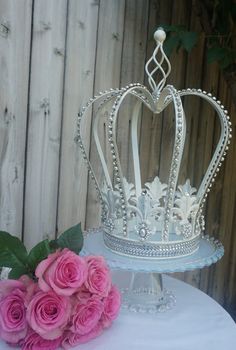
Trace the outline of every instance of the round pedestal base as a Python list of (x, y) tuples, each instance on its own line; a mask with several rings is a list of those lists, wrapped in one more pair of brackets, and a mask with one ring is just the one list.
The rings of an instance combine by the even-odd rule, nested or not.
[(173, 308), (176, 303), (175, 297), (171, 292), (164, 289), (161, 294), (162, 295), (156, 294), (151, 290), (143, 290), (143, 289), (131, 292), (127, 289), (121, 289), (122, 295), (122, 308), (133, 312), (148, 313), (152, 313), (164, 312)]
[(157, 273), (140, 273), (136, 272), (132, 273), (128, 272), (126, 273), (117, 271), (113, 273), (113, 282), (118, 286), (122, 293), (122, 308), (134, 312), (148, 313), (152, 313), (163, 312), (173, 308), (176, 301), (174, 296), (172, 292), (163, 289), (162, 279), (162, 275)]
[(83, 248), (80, 255), (103, 255), (114, 274), (120, 275), (118, 283), (114, 278), (114, 282), (123, 293), (123, 308), (136, 312), (146, 312), (153, 313), (162, 312), (172, 308), (176, 304), (173, 293), (162, 288), (162, 279), (161, 274), (166, 273), (181, 272), (209, 266), (219, 260), (223, 255), (224, 249), (221, 243), (207, 236), (201, 238), (198, 251), (191, 255), (178, 258), (154, 259), (138, 258), (117, 254), (107, 248), (104, 243), (103, 236), (103, 231), (100, 229), (90, 230), (85, 236)]

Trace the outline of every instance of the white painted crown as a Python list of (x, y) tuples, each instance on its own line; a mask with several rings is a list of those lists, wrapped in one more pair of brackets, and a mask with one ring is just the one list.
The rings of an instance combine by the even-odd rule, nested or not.
[[(102, 224), (104, 231), (104, 242), (108, 248), (118, 253), (143, 258), (164, 258), (184, 256), (194, 253), (198, 249), (200, 238), (204, 231), (204, 218), (202, 214), (203, 206), (210, 188), (223, 159), (231, 136), (229, 117), (220, 102), (204, 91), (193, 89), (178, 91), (171, 85), (165, 86), (167, 77), (170, 73), (171, 69), (170, 63), (163, 50), (163, 43), (166, 36), (164, 31), (160, 28), (153, 34), (157, 44), (152, 56), (148, 61), (145, 67), (151, 92), (144, 86), (138, 83), (130, 85), (124, 88), (106, 91), (91, 99), (78, 115), (78, 134), (77, 141), (80, 146), (91, 176), (94, 182), (102, 208)], [(209, 166), (198, 189), (191, 187), (189, 179), (182, 185), (177, 186), (181, 161), (185, 144), (186, 122), (181, 97), (187, 95), (196, 95), (210, 103), (217, 113), (220, 121), (221, 130), (220, 138)], [(138, 137), (137, 132), (141, 105), (143, 104), (155, 114), (162, 112), (172, 102), (174, 107), (175, 123), (174, 146), (169, 175), (165, 183), (161, 183), (157, 175), (152, 182), (147, 182), (142, 187), (140, 166)], [(131, 120), (131, 136), (135, 183), (128, 183), (122, 172), (116, 139), (118, 118), (122, 118), (120, 107), (128, 95), (135, 96), (137, 100)], [(100, 187), (86, 152), (81, 131), (81, 121), (92, 106), (96, 101), (101, 101), (94, 119), (93, 134), (104, 175), (104, 183)], [(106, 121), (108, 140), (110, 147), (110, 157), (104, 154), (98, 132), (98, 124), (100, 119), (105, 117), (98, 112), (109, 102), (113, 103)], [(157, 85), (153, 77), (157, 73), (162, 76)], [(150, 65), (155, 66), (151, 71)]]

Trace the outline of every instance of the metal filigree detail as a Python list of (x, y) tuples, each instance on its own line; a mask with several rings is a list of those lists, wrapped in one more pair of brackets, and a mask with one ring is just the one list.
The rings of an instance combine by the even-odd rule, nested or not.
[[(154, 36), (157, 45), (151, 57), (147, 62), (145, 66), (145, 70), (147, 74), (148, 78), (148, 81), (151, 88), (155, 97), (157, 97), (164, 86), (165, 86), (166, 80), (169, 75), (171, 70), (171, 66), (169, 61), (163, 49), (163, 43), (165, 39), (166, 36), (164, 31), (160, 28), (155, 32)], [(160, 80), (158, 84), (157, 85), (155, 79), (154, 81), (154, 76), (156, 73), (160, 73), (162, 75), (162, 79)], [(165, 73), (164, 63), (165, 64), (166, 64), (167, 69)], [(149, 70), (151, 65), (155, 66), (150, 70), (152, 71)]]
[(178, 235), (183, 234), (184, 237), (187, 238), (191, 237), (194, 233), (193, 231), (194, 227), (192, 223), (199, 209), (199, 205), (195, 203), (198, 201), (195, 195), (196, 189), (190, 186), (190, 182), (191, 181), (187, 180), (184, 186), (178, 186), (178, 190), (176, 193), (175, 207), (172, 209), (173, 217), (178, 222), (176, 226), (176, 234)]
[(153, 204), (158, 206), (161, 204), (161, 200), (162, 200), (166, 193), (167, 186), (166, 184), (162, 184), (158, 177), (156, 176), (153, 181), (154, 182), (148, 182), (144, 185), (147, 189), (147, 193), (151, 198), (153, 200)]
[(137, 231), (141, 241), (145, 241), (150, 236), (151, 232), (149, 228), (148, 227), (147, 223), (143, 222), (142, 222), (138, 225), (137, 230)]

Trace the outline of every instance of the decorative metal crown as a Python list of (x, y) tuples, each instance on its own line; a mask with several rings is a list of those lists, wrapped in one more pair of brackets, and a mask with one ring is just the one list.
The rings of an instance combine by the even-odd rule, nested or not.
[[(153, 34), (157, 45), (152, 56), (146, 64), (145, 69), (152, 92), (139, 83), (132, 84), (120, 89), (112, 89), (102, 92), (90, 100), (78, 115), (78, 134), (76, 138), (88, 167), (91, 177), (94, 182), (102, 208), (102, 225), (104, 232), (104, 241), (106, 246), (113, 251), (124, 255), (146, 258), (159, 258), (180, 257), (194, 253), (198, 249), (200, 239), (204, 231), (203, 205), (227, 150), (231, 131), (229, 118), (226, 111), (219, 101), (209, 93), (198, 89), (190, 89), (178, 91), (171, 85), (164, 86), (171, 69), (169, 61), (163, 50), (163, 43), (166, 37), (165, 32), (160, 28)], [(186, 132), (186, 122), (181, 97), (187, 95), (196, 95), (210, 103), (217, 113), (220, 121), (221, 129), (220, 138), (208, 168), (198, 190), (190, 185), (189, 179), (182, 185), (177, 185), (181, 161), (184, 148)], [(142, 103), (155, 114), (162, 112), (170, 103), (174, 103), (175, 127), (174, 145), (169, 176), (163, 184), (157, 176), (151, 182), (147, 182), (142, 187), (141, 178), (138, 139), (137, 134), (140, 108)], [(131, 136), (135, 184), (129, 183), (123, 175), (116, 140), (118, 118), (121, 118), (120, 108), (127, 95), (135, 96), (137, 100), (134, 109), (131, 122)], [(99, 185), (85, 148), (81, 127), (81, 122), (91, 107), (96, 101), (100, 101), (94, 119), (93, 134), (104, 175), (104, 185)], [(106, 134), (110, 148), (110, 156), (104, 154), (98, 131), (99, 120), (105, 116), (100, 111), (111, 101), (112, 105), (110, 112), (103, 121), (107, 128)], [(157, 85), (153, 77), (158, 74), (162, 77)]]

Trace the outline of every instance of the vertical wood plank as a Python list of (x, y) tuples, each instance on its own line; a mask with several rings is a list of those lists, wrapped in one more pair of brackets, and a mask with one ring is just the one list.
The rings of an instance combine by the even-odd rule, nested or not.
[[(196, 97), (187, 97), (184, 103), (184, 109), (186, 117), (186, 134), (185, 147), (181, 167), (179, 182), (181, 184), (189, 179), (192, 186), (200, 186), (196, 183), (195, 168), (196, 165), (195, 158), (198, 153), (198, 127), (202, 102), (200, 98)], [(201, 87), (202, 77), (202, 68), (199, 62), (203, 62), (204, 58), (204, 37), (200, 34), (197, 45), (193, 49), (187, 58), (187, 65), (185, 83), (185, 88), (192, 87), (197, 89)], [(184, 280), (194, 286), (198, 288), (200, 279), (200, 269), (184, 273)], [(194, 14), (191, 14), (190, 29), (199, 33), (201, 30), (200, 25)]]
[[(163, 121), (161, 127), (160, 143), (159, 164), (159, 174), (161, 181), (166, 182), (168, 178), (170, 170), (171, 159), (173, 151), (174, 132), (175, 132), (173, 120), (173, 107), (171, 106), (164, 111), (163, 116)], [(186, 88), (185, 82), (187, 59), (188, 59), (187, 54), (184, 50), (179, 50), (179, 52), (174, 51), (170, 57), (171, 69), (171, 73), (168, 79), (168, 83), (172, 85), (177, 89)], [(172, 6), (171, 25), (184, 25), (188, 28), (190, 19), (189, 16), (190, 1), (184, 1), (178, 2), (174, 1)], [(184, 279), (184, 273), (175, 273), (173, 276), (182, 280)]]
[[(222, 241), (223, 236), (220, 237), (221, 218), (222, 194), (223, 186), (224, 182), (225, 162), (223, 165), (215, 180), (214, 185), (210, 193), (207, 201), (206, 212), (206, 231), (212, 236), (220, 240), (224, 245), (224, 240)], [(207, 282), (208, 280), (207, 289), (207, 293), (212, 296), (214, 292), (214, 290), (218, 290), (218, 283), (215, 278), (215, 274), (218, 269), (221, 269), (221, 265), (224, 265), (224, 261), (226, 257), (225, 254), (222, 259), (218, 262), (207, 269)], [(223, 75), (219, 74), (218, 79), (218, 87), (217, 96), (223, 103), (227, 104), (227, 100), (229, 99), (227, 86), (222, 80), (222, 76)], [(218, 118), (215, 118), (212, 145), (212, 151), (214, 150), (219, 139), (219, 135), (220, 129)]]
[[(122, 56), (121, 69), (120, 84), (122, 87), (134, 82), (144, 83), (144, 70), (146, 54), (146, 46), (148, 25), (149, 1), (141, 0), (134, 2), (131, 0), (126, 1), (126, 6), (124, 28), (124, 34)], [(131, 182), (134, 183), (134, 173), (132, 152), (130, 139), (131, 137), (130, 129), (132, 115), (134, 106), (137, 101), (133, 98), (127, 98), (123, 103), (120, 117), (118, 119), (118, 128), (117, 143), (120, 156), (121, 165), (124, 176)]]
[[(224, 291), (225, 295), (224, 300), (224, 305), (229, 311), (233, 313), (234, 319), (236, 319), (236, 245), (235, 230), (234, 230), (236, 223), (236, 215), (234, 215), (231, 230), (231, 236), (230, 243), (231, 247), (229, 251), (229, 255), (227, 271), (229, 272), (228, 275), (226, 282), (226, 287)], [(234, 189), (234, 201), (235, 199), (233, 212), (236, 213), (236, 197), (235, 192), (236, 186), (235, 181), (235, 177), (234, 177), (232, 185)], [(236, 143), (234, 143), (234, 160), (236, 156)], [(234, 136), (235, 134), (235, 124), (233, 128), (234, 130)], [(235, 162), (234, 164), (234, 170), (235, 168)]]
[(58, 174), (62, 107), (63, 77), (64, 68), (67, 1), (61, 0), (40, 1), (36, 0), (34, 4), (33, 38), (31, 72), (30, 83), (30, 98), (29, 102), (30, 106), (28, 126), (27, 161), (25, 203), (25, 217), (24, 240), (27, 247), (31, 247), (42, 239), (48, 237), (53, 238), (55, 234), (58, 184)]
[(24, 170), (25, 164), (25, 154), (27, 111), (27, 103), (29, 72), (30, 48), (31, 26), (32, 0), (26, 0), (17, 1), (11, 0), (7, 1), (1, 0), (0, 3), (0, 79), (1, 83), (0, 104), (0, 229), (5, 230), (20, 237), (22, 233), (23, 205)]
[[(94, 1), (80, 0), (82, 1), (70, 0), (69, 3), (68, 20), (67, 53), (65, 76), (64, 110), (63, 117), (62, 140), (60, 171), (59, 199), (58, 208), (58, 231), (60, 232), (73, 225), (81, 221), (84, 226), (85, 219), (87, 191), (87, 172), (85, 164), (81, 155), (79, 147), (75, 144), (74, 140), (76, 128), (76, 121), (79, 110), (93, 94), (94, 74), (95, 59), (97, 32), (98, 2)], [(91, 116), (88, 116), (83, 125), (84, 133), (84, 137), (87, 149), (89, 149), (90, 143), (90, 132)]]
[[(231, 145), (223, 167), (219, 178), (220, 184), (219, 188), (217, 208), (219, 217), (217, 221), (218, 225), (217, 236), (223, 244), (225, 249), (225, 252), (224, 256), (218, 264), (214, 266), (210, 275), (210, 279), (211, 283), (209, 287), (208, 292), (218, 301), (222, 304), (225, 302), (225, 297), (228, 293), (228, 273), (224, 273), (228, 270), (232, 241), (231, 243), (232, 238), (231, 233), (235, 234), (234, 230), (232, 230), (233, 226), (235, 211), (234, 213), (235, 195), (235, 178), (234, 174), (235, 168), (234, 155), (234, 145)], [(219, 83), (220, 89), (219, 98), (224, 105), (230, 106), (230, 102), (231, 98), (230, 93), (226, 84), (222, 76)], [(235, 129), (235, 120), (233, 115), (233, 124)]]
[[(228, 181), (228, 191), (230, 191), (229, 198), (229, 202), (225, 201), (225, 197), (226, 193), (223, 193), (225, 211), (229, 212), (226, 218), (224, 223), (222, 223), (222, 229), (226, 226), (229, 235), (225, 237), (225, 242), (227, 239), (227, 246), (226, 251), (228, 258), (227, 264), (224, 268), (224, 271), (229, 271), (226, 275), (223, 291), (224, 293), (224, 305), (233, 310), (236, 318), (236, 237), (235, 233), (236, 215), (236, 178), (234, 175), (236, 172), (236, 162), (234, 161), (236, 158), (236, 144), (235, 140), (231, 144), (230, 149), (232, 153), (232, 159), (229, 153), (229, 160), (230, 164), (226, 164), (226, 168), (227, 174), (225, 180), (226, 184)], [(234, 105), (231, 105), (229, 112), (231, 117), (233, 134), (235, 138), (236, 132), (236, 111)], [(227, 177), (231, 175), (230, 181)], [(220, 271), (219, 276), (224, 272)]]
[[(145, 182), (154, 178), (154, 176), (158, 174), (160, 166), (159, 162), (160, 156), (160, 151), (162, 123), (163, 117), (162, 115), (153, 115), (149, 110), (145, 110), (142, 117), (141, 127), (140, 146), (140, 150), (141, 168), (142, 178)], [(173, 2), (170, 0), (164, 3), (163, 1), (151, 0), (149, 7), (149, 17), (148, 30), (146, 62), (150, 58), (155, 48), (155, 43), (153, 39), (153, 35), (158, 26), (162, 24), (170, 24), (171, 20)], [(145, 85), (149, 88), (147, 77), (145, 77)]]
[[(227, 248), (228, 259), (227, 264), (224, 268), (223, 275), (227, 271), (226, 277), (223, 290), (224, 294), (224, 306), (226, 307), (236, 321), (236, 236), (235, 232), (236, 220), (236, 179), (235, 175), (236, 171), (236, 142), (235, 138), (236, 132), (236, 109), (234, 105), (235, 104), (231, 104), (231, 108), (229, 108), (229, 114), (231, 118), (232, 126), (232, 132), (233, 136), (230, 147), (229, 151), (232, 152), (232, 157), (229, 153), (229, 164), (230, 168), (228, 168), (226, 164), (226, 169), (231, 177), (229, 184), (229, 189), (230, 193), (229, 202), (226, 199), (227, 194), (224, 193), (225, 210), (229, 211), (229, 216), (224, 220), (227, 224), (228, 232), (230, 231), (230, 235), (228, 234), (224, 239), (228, 241)], [(224, 228), (222, 224), (222, 231)], [(224, 180), (229, 181), (227, 178)]]
[[(160, 162), (160, 169), (159, 173), (161, 180), (166, 182), (166, 180), (170, 171), (170, 163), (173, 151), (173, 145), (174, 125), (172, 117), (173, 109), (169, 107), (164, 114), (162, 129), (161, 143)], [(171, 73), (168, 79), (168, 83), (172, 84), (176, 89), (180, 89), (185, 87), (185, 72), (186, 70), (187, 56), (183, 49), (178, 52), (174, 51), (171, 55), (170, 59), (171, 65)], [(179, 2), (175, 2), (173, 3), (171, 24), (176, 25), (180, 25), (185, 24), (188, 28), (189, 16), (189, 10), (190, 2), (186, 1)]]
[[(94, 91), (96, 95), (100, 91), (111, 88), (119, 87), (121, 63), (122, 49), (124, 25), (125, 1), (123, 0), (118, 1), (100, 0), (99, 19), (97, 38), (96, 66)], [(86, 217), (86, 227), (89, 228), (98, 226), (100, 221), (100, 207), (94, 187), (93, 182), (89, 180), (88, 191), (88, 197)], [(90, 159), (92, 164), (96, 170), (96, 176), (100, 182), (100, 180), (102, 175), (99, 161), (94, 142), (91, 140)], [(99, 129), (100, 137), (105, 130)], [(104, 114), (108, 113), (108, 109), (104, 108)]]
[[(212, 146), (214, 141), (214, 127), (216, 116), (215, 112), (209, 104), (203, 103), (201, 107), (200, 114), (201, 114), (199, 122), (198, 133), (198, 144), (197, 142), (198, 151), (195, 156), (196, 161), (195, 172), (195, 178), (197, 183), (199, 183), (203, 176), (210, 162), (212, 156), (213, 148)], [(205, 54), (203, 70), (203, 76), (202, 87), (204, 91), (211, 92), (214, 96), (218, 96), (219, 71), (219, 67), (216, 63), (210, 65), (206, 63), (206, 51)], [(212, 196), (211, 192), (205, 208), (206, 228), (206, 234), (214, 235), (214, 222), (215, 217), (214, 213), (217, 211), (215, 207), (216, 202), (216, 198)], [(209, 271), (214, 267), (210, 266), (212, 267), (202, 269), (200, 272), (200, 289), (207, 293), (209, 281)], [(214, 184), (212, 193), (215, 193), (217, 186), (216, 188)]]

